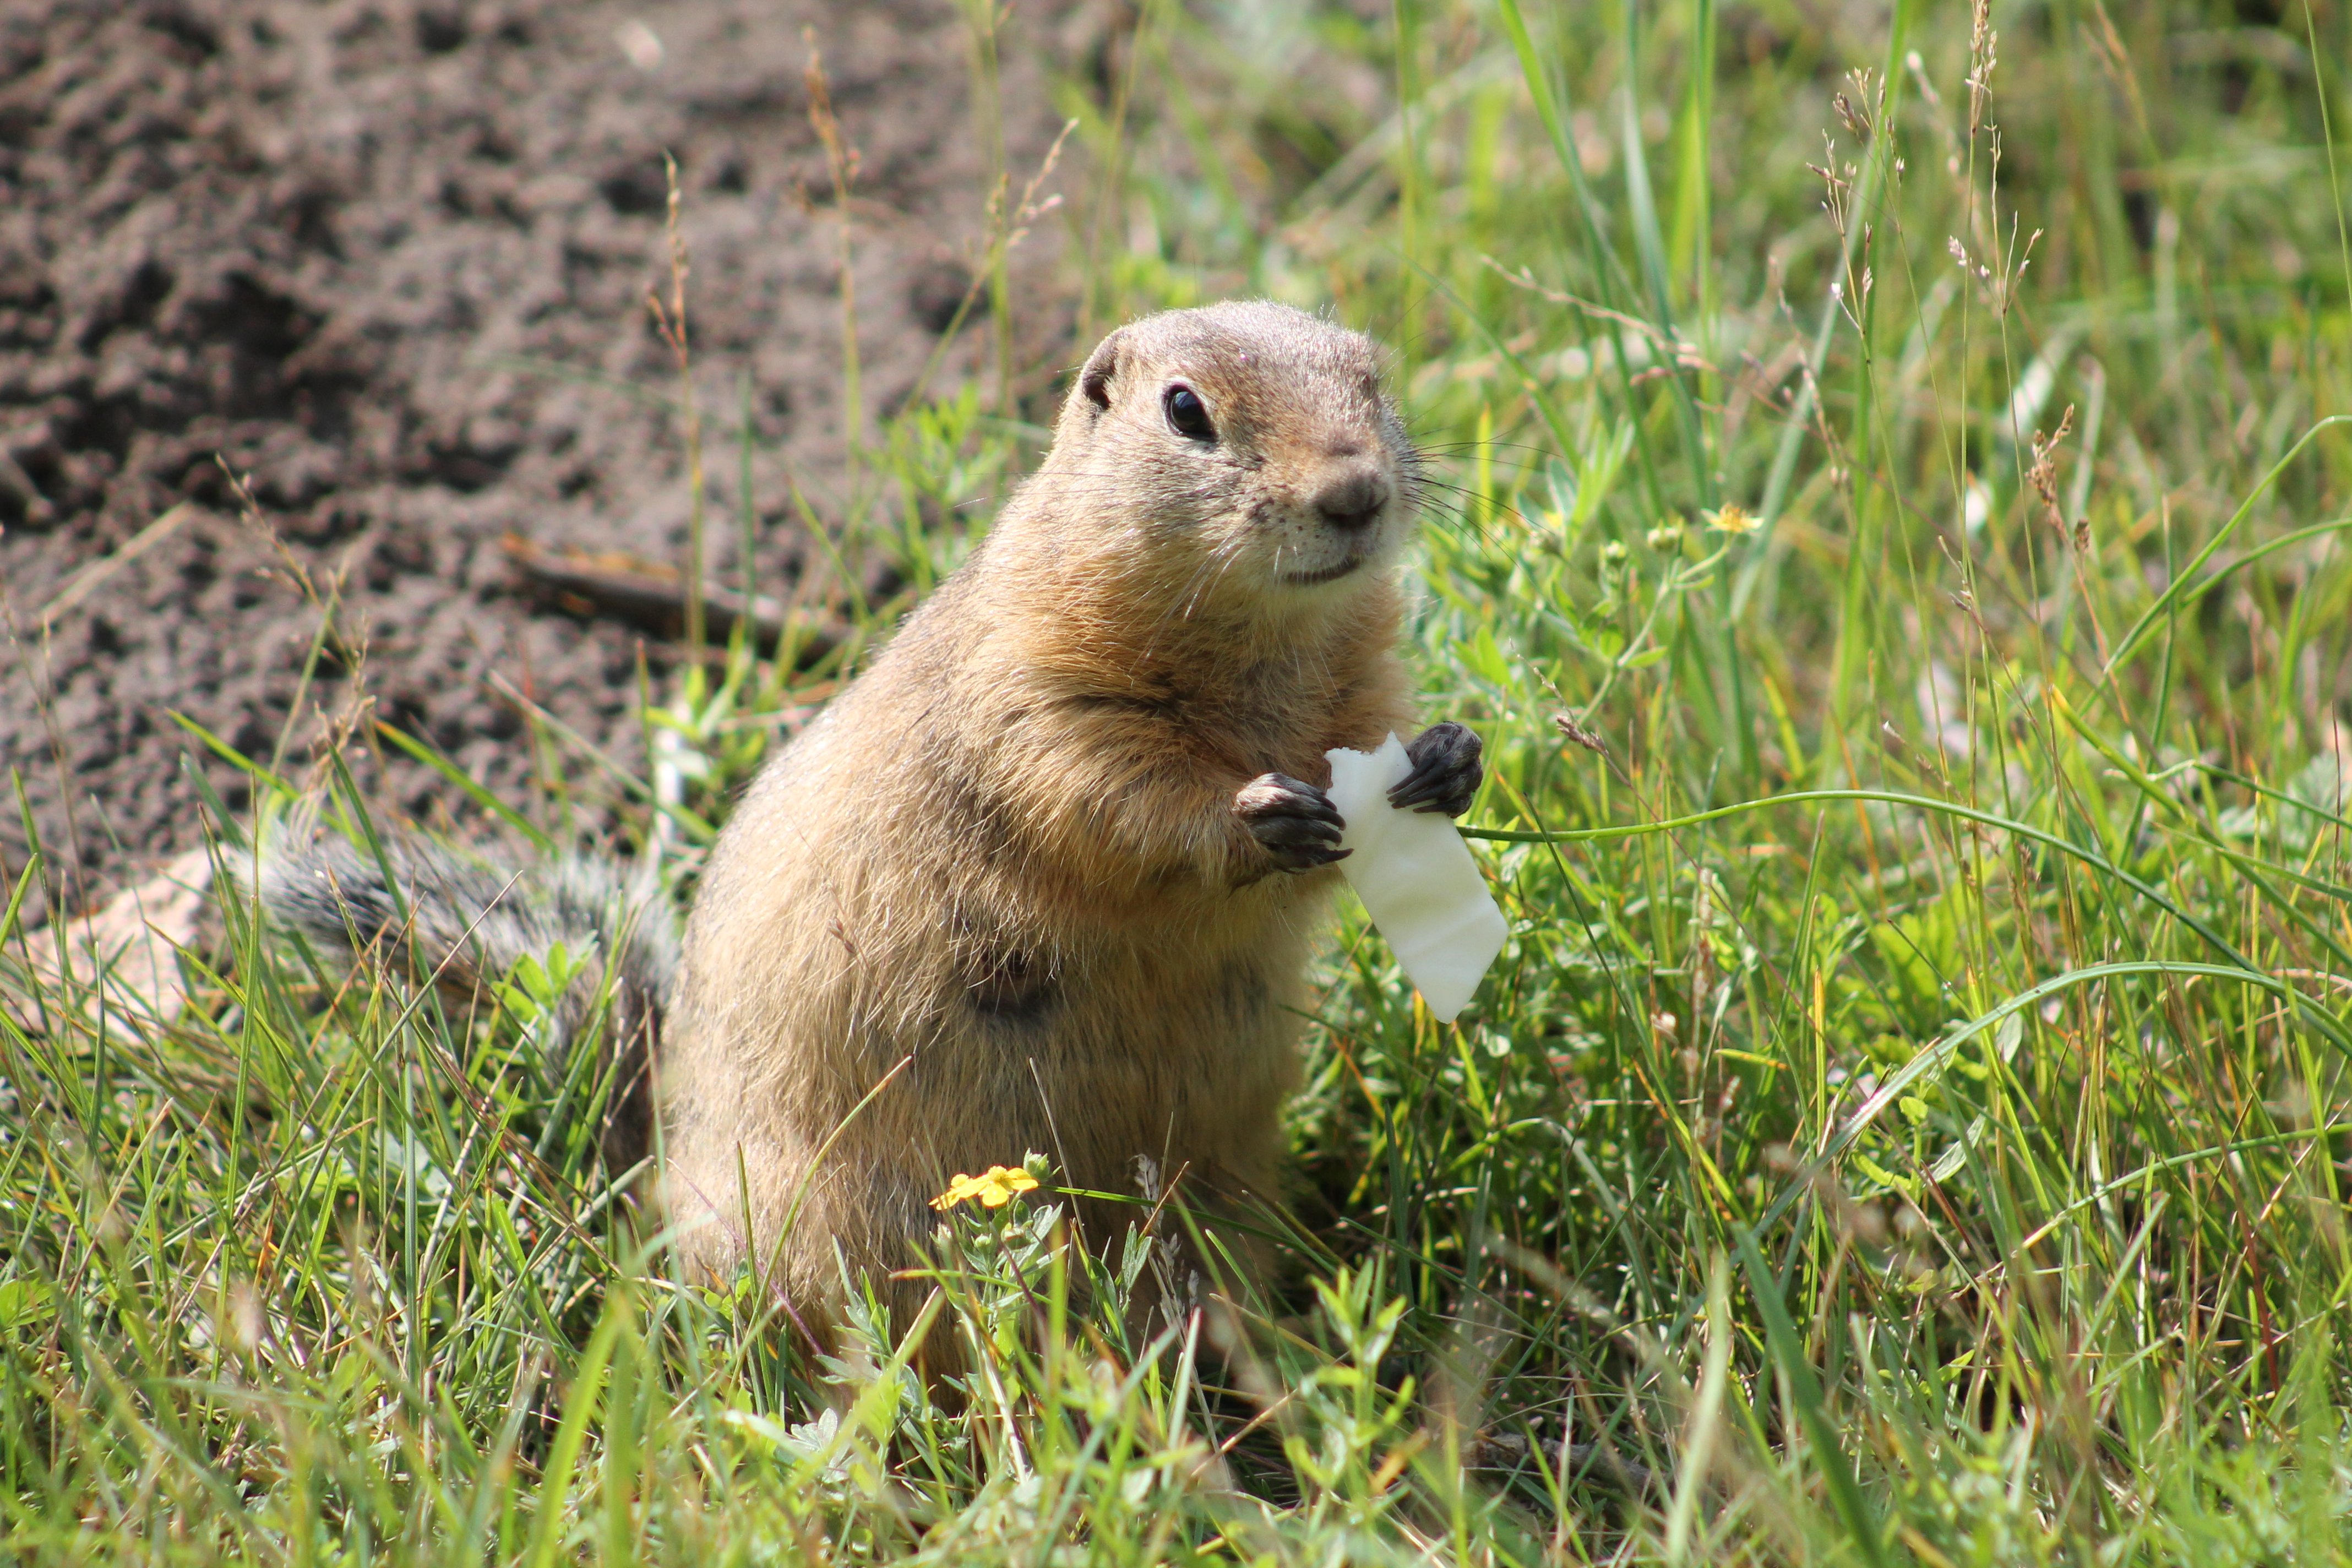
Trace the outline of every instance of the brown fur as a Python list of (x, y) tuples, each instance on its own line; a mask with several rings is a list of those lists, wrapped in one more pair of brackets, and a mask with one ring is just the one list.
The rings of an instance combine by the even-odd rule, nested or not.
[[(1309, 947), (1336, 875), (1327, 868), (1290, 876), (1234, 810), (1237, 793), (1269, 772), (1328, 784), (1327, 748), (1368, 748), (1411, 721), (1394, 644), (1401, 606), (1392, 564), (1413, 512), (1414, 461), (1368, 340), (1283, 306), (1244, 302), (1151, 317), (1117, 331), (1094, 353), (1061, 415), (1051, 451), (968, 563), (908, 624), (886, 653), (761, 773), (727, 825), (698, 889), (662, 1064), (666, 1205), (688, 1259), (723, 1274), (750, 1250), (807, 1321), (829, 1317), (843, 1259), (868, 1276), (906, 1265), (950, 1176), (1045, 1152), (1072, 1186), (1133, 1193), (1141, 1154), (1213, 1203), (1273, 1193)], [(1204, 399), (1218, 437), (1208, 445), (1173, 430), (1162, 400), (1179, 380)], [(1388, 497), (1370, 526), (1339, 527), (1317, 509), (1344, 492)], [(1343, 563), (1362, 559), (1333, 582), (1290, 582)], [(1086, 1215), (1096, 1237), (1127, 1214)]]

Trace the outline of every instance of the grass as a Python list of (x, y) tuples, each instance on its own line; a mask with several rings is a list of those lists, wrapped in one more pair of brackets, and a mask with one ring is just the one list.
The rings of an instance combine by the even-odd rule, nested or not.
[[(1076, 131), (1056, 217), (999, 191), (999, 216), (1068, 225), (1072, 296), (1095, 326), (1146, 308), (1254, 291), (1329, 307), (1396, 346), (1400, 393), (1449, 498), (1427, 530), (1412, 647), (1428, 707), (1485, 733), (1494, 776), (1471, 820), (1515, 934), (1469, 1015), (1436, 1026), (1360, 921), (1337, 934), (1293, 1120), (1298, 1278), (1202, 1345), (1198, 1325), (1137, 1342), (1115, 1310), (1144, 1254), (1091, 1262), (1055, 1249), (1049, 1192), (943, 1228), (937, 1309), (972, 1356), (958, 1396), (927, 1390), (872, 1321), (842, 1364), (801, 1360), (757, 1292), (691, 1286), (609, 1196), (577, 1083), (531, 1068), (532, 974), (471, 1018), (367, 983), (338, 988), (264, 942), (233, 899), (218, 945), (184, 955), (194, 1001), (154, 1039), (89, 1003), (87, 975), (48, 987), (45, 1029), (0, 1021), (0, 1510), (24, 1560), (1467, 1562), (2309, 1563), (2352, 1560), (2352, 301), (2341, 6), (2011, 5), (1549, 6), (1529, 0), (1195, 11), (1144, 0), (1096, 78), (1062, 86)], [(824, 655), (735, 646), (718, 674), (648, 696), (646, 758), (591, 766), (548, 728), (549, 774), (598, 779), (683, 895), (729, 791), (986, 524), (966, 503), (1030, 459), (1054, 367), (1016, 363), (1001, 219), (988, 253), (990, 374), (871, 432), (855, 491), (808, 501), (841, 565), (795, 585), (795, 605), (852, 623)], [(497, 805), (531, 832), (565, 835), (578, 786)], [(332, 753), (314, 783), (355, 829), (363, 794)], [(869, 605), (851, 587), (880, 558), (910, 587)], [(1010, 45), (975, 12), (977, 69)]]

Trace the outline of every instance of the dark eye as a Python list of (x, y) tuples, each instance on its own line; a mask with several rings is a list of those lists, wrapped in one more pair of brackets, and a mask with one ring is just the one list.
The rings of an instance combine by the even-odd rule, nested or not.
[(1170, 387), (1164, 395), (1164, 405), (1170, 424), (1181, 435), (1195, 440), (1214, 441), (1216, 433), (1203, 401), (1188, 386), (1178, 384)]

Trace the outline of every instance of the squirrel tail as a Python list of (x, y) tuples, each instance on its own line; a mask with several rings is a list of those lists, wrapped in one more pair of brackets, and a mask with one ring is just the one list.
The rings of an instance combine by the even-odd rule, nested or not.
[(593, 1084), (609, 1079), (600, 1139), (607, 1171), (615, 1176), (639, 1163), (652, 1146), (654, 1068), (679, 950), (677, 915), (650, 873), (633, 873), (614, 861), (578, 857), (556, 858), (506, 874), (418, 840), (386, 841), (383, 861), (331, 837), (264, 859), (258, 889), (262, 907), (277, 923), (302, 936), (320, 956), (353, 950), (378, 963), (423, 974), (460, 1004), (507, 977), (525, 957), (542, 963), (560, 943), (576, 969), (541, 1022), (547, 1069), (557, 1083), (568, 1077), (583, 1037), (595, 1032), (599, 1050)]

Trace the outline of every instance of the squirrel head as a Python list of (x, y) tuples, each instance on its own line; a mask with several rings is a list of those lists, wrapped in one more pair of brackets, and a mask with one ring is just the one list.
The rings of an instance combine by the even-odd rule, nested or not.
[(1029, 543), (1066, 553), (1081, 571), (1115, 573), (1128, 589), (1169, 595), (1179, 612), (1282, 617), (1343, 602), (1385, 574), (1409, 532), (1417, 509), (1418, 464), (1401, 419), (1381, 385), (1381, 352), (1370, 339), (1289, 307), (1267, 301), (1239, 301), (1151, 315), (1114, 331), (1090, 353), (1065, 405), (1040, 479), (1054, 474), (1053, 493), (1072, 502), (1030, 519), (1043, 532)]

